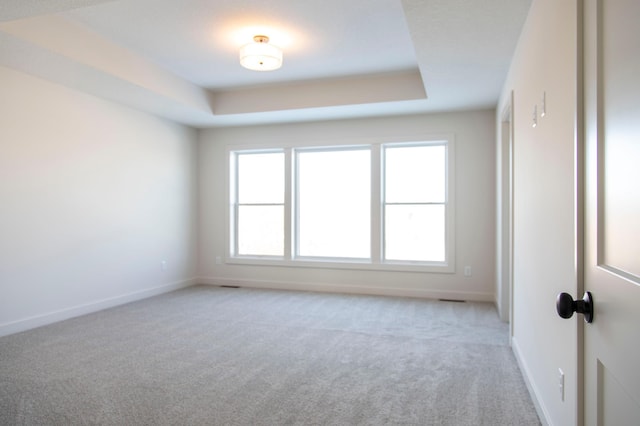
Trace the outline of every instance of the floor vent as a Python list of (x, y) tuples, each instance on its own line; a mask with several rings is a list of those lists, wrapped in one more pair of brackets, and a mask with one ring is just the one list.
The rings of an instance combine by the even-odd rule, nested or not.
[(236, 289), (241, 287), (238, 286), (228, 285), (222, 285), (219, 287), (224, 288), (232, 288)]
[(463, 303), (467, 302), (465, 300), (449, 299), (439, 299), (439, 301), (448, 302), (452, 302)]

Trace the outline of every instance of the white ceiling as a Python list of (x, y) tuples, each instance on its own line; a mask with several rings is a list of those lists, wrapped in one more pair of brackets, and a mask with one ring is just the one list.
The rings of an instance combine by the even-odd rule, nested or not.
[[(114, 0), (0, 0), (0, 64), (195, 127), (238, 125), (488, 108), (495, 106), (518, 37), (532, 0)], [(238, 61), (238, 48), (257, 34), (265, 34), (284, 50), (284, 66), (275, 72), (257, 72), (241, 68)]]

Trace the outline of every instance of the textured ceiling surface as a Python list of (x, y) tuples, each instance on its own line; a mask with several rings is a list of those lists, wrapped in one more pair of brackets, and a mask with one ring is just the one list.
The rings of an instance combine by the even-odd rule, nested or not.
[[(459, 110), (495, 107), (502, 84), (531, 0), (346, 0), (83, 0), (1, 0), (0, 5), (0, 64), (189, 125), (204, 127)], [(238, 63), (238, 48), (257, 34), (265, 34), (284, 50), (284, 67), (271, 73), (244, 70)]]
[[(133, 2), (117, 1), (90, 8), (77, 9), (64, 15), (84, 24), (116, 43), (127, 46), (191, 82), (209, 88), (221, 88), (279, 82), (375, 73), (417, 68), (417, 61), (400, 2), (396, 0), (315, 0), (309, 1), (273, 0), (268, 1), (248, 0), (237, 1), (185, 0), (176, 1), (138, 0)], [(263, 34), (270, 36), (270, 42), (283, 48), (285, 66), (276, 72), (257, 73), (238, 67), (238, 48), (251, 41), (254, 35)]]

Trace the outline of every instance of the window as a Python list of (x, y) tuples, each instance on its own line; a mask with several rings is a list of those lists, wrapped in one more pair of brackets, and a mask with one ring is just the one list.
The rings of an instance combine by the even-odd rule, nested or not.
[(273, 256), (284, 256), (284, 216), (285, 208), (284, 199), (285, 195), (284, 156), (283, 152), (272, 152), (270, 153), (239, 153), (236, 157), (236, 173), (235, 198), (235, 225), (236, 255)]
[(453, 196), (451, 192), (453, 175), (453, 141), (440, 139), (433, 141), (326, 147), (281, 147), (271, 150), (230, 150), (231, 167), (229, 239), (230, 243), (229, 262), (378, 269), (453, 272)]
[(370, 211), (371, 207), (370, 190), (370, 149), (322, 150), (306, 150), (296, 151), (297, 182), (295, 199), (297, 210), (297, 254), (302, 257), (359, 258), (365, 259), (370, 257)]
[(384, 200), (384, 259), (396, 261), (445, 262), (446, 196), (446, 146), (441, 145), (385, 146), (384, 153), (384, 177), (385, 181)]

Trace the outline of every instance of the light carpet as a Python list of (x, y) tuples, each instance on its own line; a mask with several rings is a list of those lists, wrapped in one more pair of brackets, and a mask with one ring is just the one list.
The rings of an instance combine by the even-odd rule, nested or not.
[(196, 286), (6, 337), (0, 338), (0, 425), (475, 425), (540, 425), (539, 420), (508, 342), (508, 326), (499, 320), (492, 304), (446, 302), (417, 299)]

